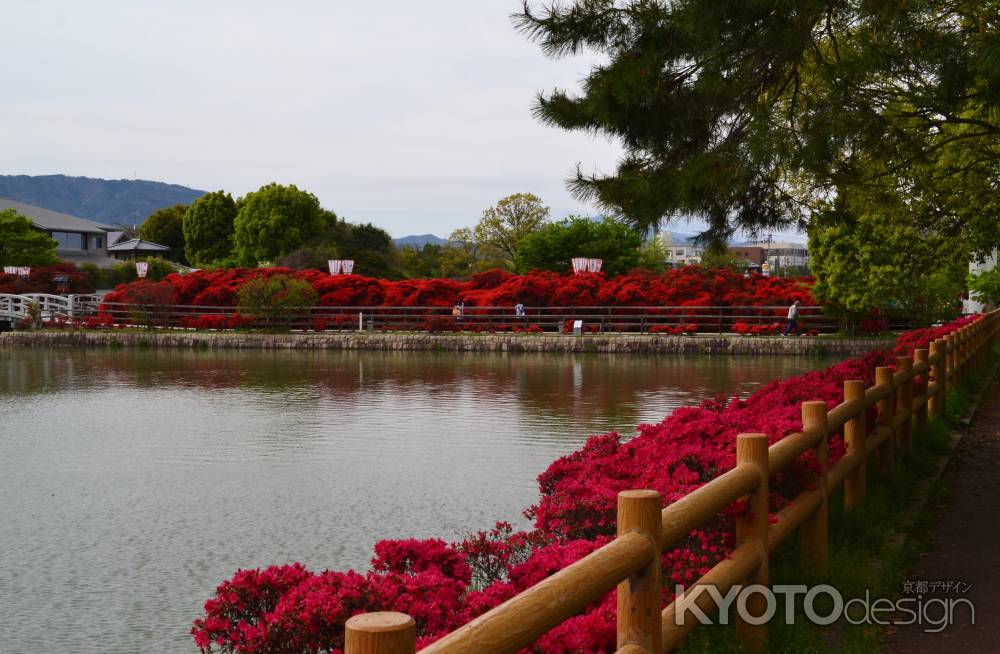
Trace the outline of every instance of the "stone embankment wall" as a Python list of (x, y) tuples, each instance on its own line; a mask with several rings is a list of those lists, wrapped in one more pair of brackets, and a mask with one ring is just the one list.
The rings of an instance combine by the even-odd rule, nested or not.
[(131, 347), (203, 349), (253, 349), (427, 351), (650, 353), (675, 353), (809, 355), (821, 354), (853, 355), (890, 345), (890, 340), (869, 338), (850, 339), (789, 337), (622, 335), (589, 335), (577, 337), (558, 335), (500, 334), (487, 335), (406, 333), (317, 333), (273, 334), (194, 332), (76, 332), (34, 331), (0, 333), (0, 347)]

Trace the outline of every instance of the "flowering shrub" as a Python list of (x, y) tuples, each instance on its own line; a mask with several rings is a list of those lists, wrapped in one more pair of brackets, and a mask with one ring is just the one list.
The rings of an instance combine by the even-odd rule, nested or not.
[[(201, 652), (252, 654), (342, 652), (344, 623), (354, 614), (382, 609), (409, 613), (417, 623), (419, 649), (600, 547), (614, 537), (617, 493), (632, 488), (648, 488), (658, 490), (669, 505), (735, 465), (735, 435), (746, 432), (766, 433), (771, 444), (802, 428), (800, 402), (822, 399), (830, 409), (842, 400), (844, 380), (860, 379), (871, 386), (876, 366), (893, 366), (896, 355), (907, 354), (976, 319), (970, 316), (938, 328), (919, 329), (902, 335), (893, 350), (874, 351), (820, 370), (770, 383), (744, 399), (716, 399), (676, 410), (659, 423), (639, 425), (637, 436), (625, 442), (617, 433), (592, 436), (581, 449), (555, 461), (538, 478), (540, 499), (525, 511), (536, 527), (530, 532), (515, 532), (507, 522), (451, 545), (439, 540), (393, 540), (377, 542), (370, 572), (308, 572), (300, 564), (240, 572), (220, 585), (191, 630)], [(662, 555), (666, 602), (673, 583), (691, 583), (728, 554), (733, 547), (732, 518), (746, 508), (739, 501)], [(550, 654), (614, 651), (615, 645), (615, 599), (612, 591), (535, 642), (529, 651)], [(770, 509), (779, 509), (809, 486), (816, 462), (810, 452), (771, 479)], [(829, 463), (838, 460), (846, 451), (841, 434), (830, 438)]]
[[(26, 277), (3, 273), (0, 268), (0, 294), (17, 294), (44, 293), (55, 294), (61, 292), (73, 293), (77, 294), (94, 292), (94, 288), (85, 273), (77, 269), (73, 263), (62, 263), (50, 266), (31, 267), (30, 274)], [(56, 277), (66, 277), (66, 282), (57, 282)]]
[[(771, 335), (776, 334), (781, 331), (782, 327), (781, 323), (761, 324), (750, 325), (742, 321), (737, 321), (733, 326), (733, 332), (738, 334), (747, 335)], [(814, 335), (818, 330), (811, 330), (809, 334)]]
[(676, 335), (697, 333), (698, 328), (696, 324), (679, 324), (674, 326), (666, 325), (658, 325), (650, 327), (648, 332), (652, 334), (665, 334)]
[[(197, 271), (185, 275), (171, 274), (164, 279), (175, 289), (178, 305), (234, 307), (238, 291), (251, 280), (280, 276), (303, 280), (316, 291), (321, 306), (331, 307), (344, 306), (371, 307), (381, 306), (448, 307), (462, 301), (470, 308), (488, 306), (513, 306), (518, 300), (529, 306), (745, 306), (786, 305), (797, 299), (806, 304), (815, 303), (810, 293), (811, 278), (794, 279), (739, 275), (726, 270), (710, 270), (691, 266), (658, 274), (640, 271), (607, 279), (601, 272), (572, 275), (543, 272), (515, 275), (498, 270), (477, 274), (467, 281), (444, 279), (415, 279), (396, 281), (370, 278), (359, 275), (329, 275), (318, 270), (296, 271), (282, 268)], [(120, 285), (106, 298), (108, 302), (125, 301), (122, 292), (129, 284)]]

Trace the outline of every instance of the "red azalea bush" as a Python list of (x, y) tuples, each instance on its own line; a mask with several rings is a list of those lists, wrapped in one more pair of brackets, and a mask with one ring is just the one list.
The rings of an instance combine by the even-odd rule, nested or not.
[[(237, 290), (248, 280), (281, 274), (307, 280), (319, 294), (321, 306), (377, 307), (381, 306), (448, 307), (464, 300), (472, 316), (474, 307), (513, 306), (518, 300), (529, 306), (557, 306), (572, 307), (595, 306), (747, 306), (786, 305), (797, 299), (806, 305), (815, 303), (810, 293), (811, 278), (795, 279), (740, 275), (727, 270), (711, 270), (690, 266), (657, 274), (643, 270), (607, 279), (601, 272), (570, 275), (537, 271), (524, 275), (515, 275), (498, 270), (478, 274), (466, 281), (446, 279), (415, 279), (396, 281), (370, 278), (359, 275), (329, 275), (318, 270), (296, 271), (283, 268), (198, 271), (184, 275), (170, 274), (164, 280), (175, 288), (178, 305), (234, 307)], [(105, 298), (107, 302), (124, 302), (126, 285), (121, 285)]]
[[(873, 385), (875, 366), (893, 366), (897, 355), (907, 354), (976, 319), (974, 315), (943, 326), (903, 333), (893, 350), (874, 351), (821, 370), (770, 383), (744, 399), (705, 401), (701, 406), (678, 408), (657, 425), (639, 425), (637, 436), (625, 442), (617, 433), (592, 436), (580, 450), (556, 460), (539, 477), (540, 500), (525, 512), (536, 524), (531, 532), (514, 532), (509, 523), (497, 523), (494, 529), (448, 545), (440, 540), (393, 540), (377, 542), (370, 572), (364, 575), (352, 571), (312, 574), (299, 565), (240, 571), (219, 586), (191, 630), (200, 651), (252, 654), (341, 652), (344, 624), (353, 614), (381, 610), (403, 611), (415, 617), (419, 649), (607, 543), (614, 536), (617, 492), (645, 487), (661, 492), (666, 504), (676, 501), (735, 465), (735, 439), (740, 432), (765, 432), (772, 443), (802, 428), (800, 402), (823, 399), (830, 409), (842, 400), (843, 381), (856, 378)], [(729, 553), (733, 545), (732, 517), (746, 508), (738, 502), (662, 556), (665, 578), (664, 601), (669, 600), (671, 583), (691, 583)], [(612, 591), (544, 636), (527, 651), (554, 654), (613, 651), (615, 644), (615, 599)], [(774, 511), (808, 487), (816, 461), (807, 453), (788, 469), (772, 477), (770, 504)], [(841, 434), (830, 438), (830, 464), (846, 452)]]

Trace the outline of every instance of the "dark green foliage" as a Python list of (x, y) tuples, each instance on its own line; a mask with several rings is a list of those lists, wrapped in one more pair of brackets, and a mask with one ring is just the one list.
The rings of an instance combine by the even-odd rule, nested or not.
[[(138, 279), (135, 262), (131, 261), (122, 261), (109, 267), (104, 268), (88, 263), (79, 266), (80, 270), (84, 272), (95, 289), (101, 290), (114, 289), (117, 285), (134, 281)], [(138, 260), (148, 262), (147, 279), (154, 281), (160, 281), (168, 275), (177, 271), (175, 267), (165, 260), (157, 257), (151, 257)]]
[(235, 221), (234, 252), (236, 258), (241, 265), (254, 266), (264, 262), (273, 262), (298, 248), (308, 241), (324, 233), (328, 226), (328, 212), (323, 211), (316, 196), (292, 185), (286, 186), (273, 183), (248, 194), (240, 201)]
[[(952, 234), (996, 229), (997, 213), (972, 212), (957, 180), (977, 186), (977, 195), (996, 195), (1000, 146), (1000, 2), (990, 0), (956, 3), (946, 0), (911, 0), (907, 2), (689, 0), (575, 0), (533, 8), (529, 2), (515, 18), (521, 28), (552, 57), (592, 50), (607, 56), (584, 80), (579, 96), (558, 90), (540, 97), (535, 111), (542, 121), (559, 127), (612, 137), (623, 144), (626, 152), (614, 175), (577, 175), (570, 185), (578, 196), (596, 200), (642, 227), (656, 227), (663, 218), (694, 217), (709, 222), (708, 239), (720, 242), (740, 227), (754, 233), (806, 221), (813, 209), (844, 188), (865, 186), (874, 176), (891, 178), (894, 191), (907, 198), (919, 182), (919, 195), (936, 205), (935, 229)], [(990, 239), (971, 239), (974, 251)], [(965, 159), (948, 151), (960, 148)]]
[(182, 226), (185, 243), (185, 252), (187, 260), (193, 265), (205, 265), (231, 256), (233, 248), (234, 224), (237, 212), (235, 203), (231, 195), (221, 190), (207, 194), (193, 202), (184, 214)]
[(43, 266), (59, 262), (55, 252), (57, 242), (44, 233), (35, 229), (31, 220), (12, 209), (0, 211), (0, 266)]
[(253, 316), (268, 325), (286, 322), (308, 314), (308, 309), (318, 304), (319, 296), (309, 282), (286, 275), (274, 275), (267, 277), (258, 277), (243, 284), (237, 294), (238, 306), (241, 313)]
[(169, 247), (170, 251), (167, 258), (187, 264), (185, 254), (185, 241), (183, 229), (183, 218), (188, 209), (186, 205), (177, 204), (171, 207), (161, 208), (152, 213), (139, 228), (139, 238)]
[(599, 222), (583, 217), (571, 217), (560, 222), (548, 225), (527, 236), (521, 241), (515, 261), (518, 271), (527, 272), (533, 269), (566, 272), (571, 270), (571, 258), (576, 257), (600, 258), (604, 260), (602, 271), (609, 276), (625, 273), (638, 265), (640, 260), (639, 251), (642, 241), (640, 233), (619, 220), (607, 216)]

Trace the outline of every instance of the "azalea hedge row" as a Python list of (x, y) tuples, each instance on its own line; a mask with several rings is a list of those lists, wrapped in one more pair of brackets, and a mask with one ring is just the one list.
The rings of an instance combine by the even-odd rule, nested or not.
[[(639, 425), (638, 435), (626, 442), (617, 432), (591, 437), (581, 449), (552, 463), (539, 477), (540, 500), (524, 512), (535, 524), (530, 532), (515, 532), (507, 522), (454, 544), (439, 540), (388, 540), (377, 543), (369, 572), (311, 571), (299, 564), (240, 571), (219, 586), (191, 630), (195, 643), (203, 653), (218, 652), (249, 654), (307, 654), (342, 651), (345, 621), (355, 613), (390, 610), (408, 613), (417, 621), (418, 650), (613, 539), (617, 492), (637, 488), (657, 489), (668, 503), (674, 502), (735, 465), (735, 435), (744, 432), (766, 433), (772, 443), (801, 428), (800, 402), (823, 399), (831, 409), (842, 400), (843, 380), (860, 379), (872, 386), (875, 366), (894, 366), (895, 355), (907, 354), (975, 319), (961, 319), (942, 327), (907, 332), (898, 339), (894, 350), (877, 351), (790, 379), (773, 382), (744, 399), (705, 401), (701, 406), (677, 409), (658, 424)], [(741, 508), (738, 503), (662, 556), (665, 583), (663, 602), (670, 602), (673, 583), (691, 583), (733, 549), (733, 517)], [(615, 647), (615, 601), (613, 591), (539, 640), (529, 651), (550, 654), (614, 651)], [(794, 466), (772, 478), (770, 504), (773, 512), (808, 487), (808, 474), (816, 465), (807, 453)], [(839, 434), (830, 438), (830, 464), (845, 453), (843, 438)]]
[[(171, 290), (174, 303), (179, 305), (225, 307), (235, 306), (239, 289), (251, 279), (283, 275), (308, 281), (319, 295), (319, 305), (326, 307), (448, 307), (463, 301), (468, 308), (493, 306), (510, 307), (519, 301), (527, 306), (546, 307), (627, 306), (749, 306), (786, 305), (797, 299), (806, 305), (815, 304), (810, 292), (811, 278), (798, 279), (765, 277), (758, 275), (748, 277), (725, 270), (712, 270), (691, 266), (659, 274), (639, 271), (608, 279), (602, 272), (571, 275), (544, 272), (516, 275), (497, 269), (474, 275), (470, 280), (436, 279), (387, 280), (354, 275), (329, 275), (318, 270), (296, 271), (280, 268), (258, 269), (233, 269), (168, 275), (162, 283)], [(129, 302), (128, 285), (120, 285), (104, 299), (108, 302)]]

